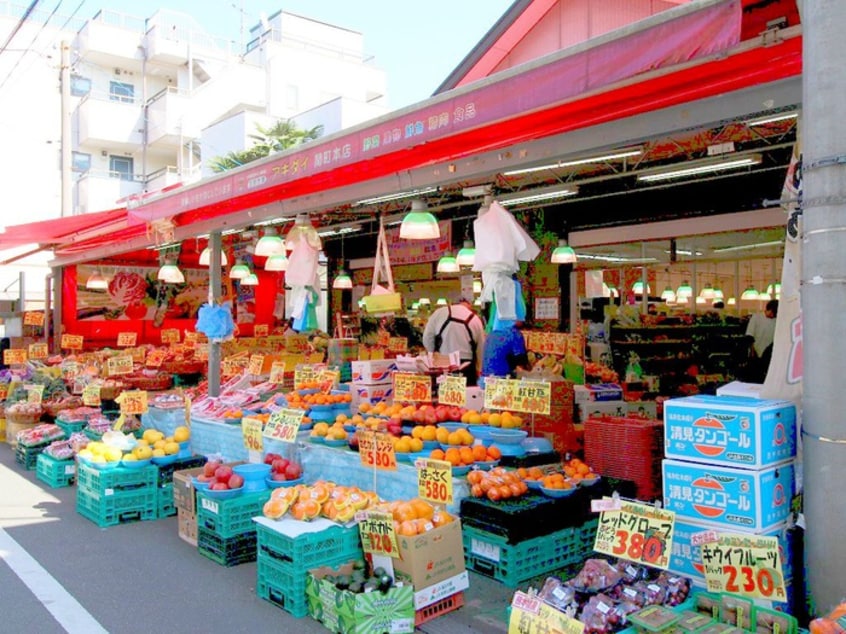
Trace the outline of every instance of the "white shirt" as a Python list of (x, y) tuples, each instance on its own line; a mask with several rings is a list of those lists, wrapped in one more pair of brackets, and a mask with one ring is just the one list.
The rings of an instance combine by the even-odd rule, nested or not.
[[(467, 307), (461, 304), (443, 306), (435, 310), (429, 318), (423, 332), (423, 344), (427, 351), (447, 354), (457, 351), (462, 361), (470, 361), (473, 357), (467, 329), (463, 323), (470, 315), (474, 315), (468, 324), (476, 345), (477, 365), (481, 363), (484, 341), (484, 325), (480, 317)], [(450, 309), (454, 321), (447, 325), (442, 335), (442, 342), (440, 350), (435, 350), (435, 338), (448, 318)]]
[(766, 349), (773, 343), (776, 324), (776, 318), (770, 318), (762, 313), (757, 313), (751, 316), (747, 326), (746, 335), (754, 337), (753, 346), (758, 357), (761, 357)]

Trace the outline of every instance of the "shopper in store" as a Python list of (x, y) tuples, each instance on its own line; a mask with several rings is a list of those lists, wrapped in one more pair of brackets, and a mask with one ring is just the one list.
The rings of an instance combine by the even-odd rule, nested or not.
[(778, 310), (778, 300), (771, 300), (766, 304), (764, 312), (752, 315), (747, 326), (746, 335), (753, 338), (752, 347), (753, 361), (751, 365), (752, 372), (751, 381), (758, 383), (764, 383), (771, 358)]
[(481, 368), (482, 353), (485, 343), (485, 328), (482, 319), (474, 311), (471, 301), (464, 296), (458, 303), (438, 308), (429, 317), (423, 332), (423, 345), (427, 351), (447, 354), (457, 351), (462, 362), (468, 362), (462, 372), (467, 378), (467, 386), (476, 386)]
[(529, 370), (529, 362), (524, 337), (518, 328), (518, 324), (512, 322), (501, 328), (488, 333), (485, 340), (482, 368), (482, 375), (486, 377), (491, 376), (496, 377), (515, 378), (518, 370)]

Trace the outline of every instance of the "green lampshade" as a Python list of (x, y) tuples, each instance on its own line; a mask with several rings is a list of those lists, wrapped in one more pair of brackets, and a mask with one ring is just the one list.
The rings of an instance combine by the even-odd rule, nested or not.
[(661, 299), (665, 301), (671, 302), (675, 301), (676, 295), (671, 286), (666, 286), (661, 295)]
[(283, 253), (269, 256), (265, 263), (265, 271), (283, 271), (287, 270), (288, 260), (284, 252)]
[(157, 275), (157, 279), (166, 283), (181, 284), (185, 282), (185, 279), (183, 274), (176, 264), (166, 261), (160, 268)]
[(342, 269), (341, 271), (335, 278), (333, 282), (333, 289), (338, 289), (343, 290), (348, 289), (352, 289), (353, 285), (352, 280), (348, 273)]
[(251, 274), (249, 267), (244, 264), (239, 259), (231, 269), (229, 275), (231, 279), (242, 279)]
[(712, 300), (715, 296), (715, 290), (711, 284), (707, 283), (700, 292), (700, 297), (707, 300)]
[(255, 273), (251, 273), (240, 279), (240, 284), (247, 286), (256, 286), (260, 283), (257, 276)]
[(573, 264), (577, 262), (577, 257), (573, 248), (568, 245), (566, 240), (560, 238), (558, 245), (554, 250), (551, 256), (551, 263), (556, 264)]
[(447, 300), (444, 298), (440, 298), (436, 301), (436, 305), (440, 306), (444, 306), (447, 305)]
[(400, 228), (400, 237), (404, 239), (420, 240), (435, 239), (440, 237), (440, 232), (437, 220), (434, 215), (427, 211), (427, 206), (424, 200), (412, 200), (412, 210), (403, 218)]
[(691, 286), (688, 281), (683, 281), (681, 285), (677, 288), (676, 292), (676, 296), (678, 300), (686, 299), (690, 297), (693, 291)]
[(474, 263), (476, 250), (472, 241), (466, 240), (463, 247), (458, 252), (456, 259), (459, 266), (463, 266), (472, 267)]
[(741, 300), (747, 300), (751, 301), (760, 299), (760, 295), (754, 287), (750, 285), (745, 289), (741, 295)]
[(460, 271), (459, 265), (455, 257), (448, 253), (440, 258), (437, 264), (436, 271), (439, 273), (455, 273)]
[(268, 230), (257, 242), (255, 248), (255, 256), (268, 257), (274, 255), (285, 254), (285, 243), (281, 237), (272, 230)]
[[(642, 280), (638, 280), (633, 284), (632, 289), (633, 293), (637, 295), (643, 295), (644, 291), (644, 284)], [(651, 288), (647, 283), (646, 288), (646, 292), (647, 294), (651, 293)]]

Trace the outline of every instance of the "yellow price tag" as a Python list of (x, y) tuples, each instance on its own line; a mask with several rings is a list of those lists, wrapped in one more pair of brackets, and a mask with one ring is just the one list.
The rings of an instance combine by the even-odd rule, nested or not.
[(324, 369), (317, 374), (317, 379), (321, 391), (326, 394), (330, 393), (332, 389), (336, 388), (340, 380), (340, 371)]
[(285, 370), (286, 365), (284, 361), (276, 361), (272, 363), (270, 371), (269, 382), (276, 384), (280, 384), (283, 383)]
[(285, 347), (288, 353), (297, 354), (307, 352), (309, 348), (308, 337), (304, 335), (289, 335), (284, 338)]
[(551, 383), (543, 381), (534, 381), (518, 380), (514, 389), (514, 394), (512, 410), (525, 413), (548, 415), (550, 412), (551, 400)]
[(701, 559), (703, 564), (707, 590), (715, 592), (723, 592), (774, 601), (783, 602), (787, 600), (782, 564), (777, 537), (747, 534), (718, 533), (718, 541), (701, 544)]
[(448, 505), (453, 503), (452, 464), (446, 461), (423, 458), (416, 461), (416, 466), (418, 470), (418, 496), (434, 503)]
[(244, 447), (249, 451), (263, 451), (263, 446), (262, 429), (263, 425), (260, 419), (249, 417), (244, 417), (241, 423)]
[(394, 402), (431, 402), (432, 398), (432, 381), (429, 376), (415, 374), (394, 372), (393, 376), (394, 386)]
[(302, 420), (303, 414), (302, 410), (290, 409), (282, 409), (272, 413), (264, 430), (263, 435), (269, 439), (292, 443), (296, 441), (297, 434)]
[(464, 407), (466, 403), (466, 377), (461, 376), (445, 375), (440, 381), (438, 389), (438, 404)]
[(24, 325), (34, 326), (39, 327), (43, 327), (45, 318), (44, 312), (36, 311), (24, 312)]
[(180, 333), (179, 329), (172, 328), (168, 329), (162, 329), (160, 333), (161, 339), (162, 344), (180, 343)]
[(189, 346), (193, 346), (199, 342), (199, 333), (195, 331), (186, 331), (184, 337), (184, 343)]
[(45, 386), (42, 384), (33, 384), (29, 385), (24, 386), (27, 392), (27, 402), (30, 403), (38, 404), (42, 403), (43, 398), (43, 394)]
[(167, 351), (160, 349), (156, 349), (151, 351), (147, 354), (145, 363), (147, 367), (160, 367), (162, 364), (167, 354)]
[(394, 558), (400, 558), (400, 556), (392, 514), (366, 511), (359, 523), (359, 529), (363, 552), (387, 556)]
[(407, 352), (408, 348), (408, 339), (405, 337), (390, 337), (388, 340), (387, 349), (392, 352), (401, 353)]
[(298, 365), (295, 369), (295, 377), (294, 375), (295, 388), (301, 385), (313, 383), (317, 381), (318, 371), (313, 365)]
[(27, 361), (27, 350), (19, 348), (11, 348), (3, 351), (3, 361), (5, 365), (16, 365), (25, 364)]
[(110, 357), (107, 362), (107, 370), (109, 375), (131, 374), (133, 370), (133, 358), (129, 355), (121, 355), (119, 356)]
[(390, 436), (386, 434), (362, 430), (357, 432), (359, 441), (359, 454), (361, 463), (367, 467), (383, 470), (397, 470), (396, 456), (392, 440)]
[(485, 382), (484, 401), (485, 408), (492, 409), (501, 409), (512, 410), (514, 405), (514, 401), (516, 386), (519, 381), (507, 379), (486, 378)]
[(129, 391), (123, 391), (116, 399), (120, 406), (120, 411), (124, 414), (139, 415), (148, 411), (148, 405), (147, 392), (144, 390), (131, 390)]
[(254, 327), (254, 335), (256, 338), (265, 337), (269, 336), (269, 326), (266, 324), (256, 324)]
[(508, 634), (540, 634), (553, 632), (557, 634), (583, 634), (585, 627), (583, 623), (564, 614), (536, 597), (532, 597), (521, 591), (516, 591), (512, 600), (511, 611), (508, 627)]
[(132, 347), (136, 346), (137, 340), (137, 332), (122, 332), (118, 334), (117, 341), (117, 347)]
[(83, 405), (90, 407), (98, 407), (101, 405), (100, 390), (100, 386), (95, 384), (89, 384), (84, 387), (82, 393)]
[(649, 505), (626, 501), (620, 501), (619, 510), (605, 510), (601, 513), (594, 546), (595, 551), (642, 564), (667, 570), (669, 563), (671, 553), (676, 513)]
[(82, 335), (63, 334), (61, 338), (60, 346), (62, 349), (73, 350), (81, 350), (83, 347), (84, 339)]
[(250, 356), (248, 366), (248, 374), (255, 376), (261, 375), (264, 363), (265, 357), (263, 354), (254, 354)]

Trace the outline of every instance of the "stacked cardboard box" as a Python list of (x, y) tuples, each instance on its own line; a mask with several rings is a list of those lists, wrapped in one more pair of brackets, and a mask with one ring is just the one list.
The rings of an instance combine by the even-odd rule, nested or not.
[(389, 359), (376, 360), (356, 361), (351, 362), (351, 374), (352, 380), (350, 391), (352, 399), (351, 404), (353, 412), (357, 411), (360, 404), (365, 402), (370, 404), (374, 404), (382, 401), (391, 402), (393, 395), (392, 375), (397, 368), (395, 360)]

